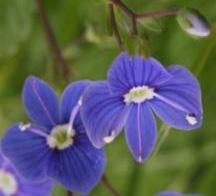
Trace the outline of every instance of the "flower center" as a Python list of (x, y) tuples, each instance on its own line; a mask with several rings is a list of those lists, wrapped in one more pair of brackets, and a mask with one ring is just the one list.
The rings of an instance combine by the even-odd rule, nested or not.
[(141, 103), (147, 100), (149, 100), (153, 98), (154, 96), (154, 89), (144, 85), (145, 86), (140, 86), (132, 88), (128, 93), (124, 95), (124, 101), (127, 105), (128, 104), (132, 102), (137, 103)]
[(17, 191), (18, 187), (18, 185), (14, 176), (10, 173), (6, 171), (2, 170), (0, 170), (0, 192), (1, 192), (5, 195), (15, 195)]
[(49, 147), (54, 149), (63, 150), (73, 145), (73, 138), (75, 134), (75, 130), (70, 128), (69, 124), (64, 124), (66, 125), (60, 125), (53, 128), (50, 135), (47, 138), (47, 143)]

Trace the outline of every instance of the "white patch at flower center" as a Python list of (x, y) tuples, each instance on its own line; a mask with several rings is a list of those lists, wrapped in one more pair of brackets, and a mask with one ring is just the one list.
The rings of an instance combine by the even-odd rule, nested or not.
[(0, 192), (1, 192), (5, 195), (15, 195), (18, 189), (18, 185), (16, 180), (14, 176), (11, 173), (1, 169), (0, 172)]
[(49, 147), (54, 149), (63, 150), (73, 145), (73, 138), (75, 134), (75, 130), (73, 129), (69, 129), (69, 125), (67, 124), (65, 125), (60, 125), (53, 128), (50, 135), (47, 138), (47, 143)]
[(128, 104), (132, 102), (137, 103), (141, 103), (147, 100), (149, 100), (153, 98), (154, 96), (154, 89), (144, 85), (145, 86), (140, 86), (132, 88), (128, 93), (124, 95), (124, 101), (127, 105)]

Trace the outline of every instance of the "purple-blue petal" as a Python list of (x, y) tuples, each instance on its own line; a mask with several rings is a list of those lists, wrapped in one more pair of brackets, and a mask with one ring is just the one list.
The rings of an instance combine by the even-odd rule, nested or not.
[[(41, 182), (32, 182), (23, 178), (20, 174), (19, 176), (17, 172), (14, 168), (14, 167), (6, 157), (0, 152), (0, 162), (1, 164), (0, 169), (10, 173), (15, 179), (18, 187), (18, 191), (16, 195), (23, 196), (51, 196), (53, 184), (51, 180), (45, 180)], [(3, 196), (5, 195), (1, 193), (1, 189), (0, 191), (0, 195), (4, 195)]]
[(185, 196), (183, 194), (179, 192), (169, 191), (164, 191), (166, 192), (161, 192), (156, 195), (158, 196)]
[(134, 57), (130, 56), (127, 53), (123, 52), (115, 59), (109, 71), (108, 76), (108, 80), (111, 86), (111, 89), (113, 93), (117, 94), (121, 94), (121, 95), (126, 93), (132, 88), (138, 86), (148, 85), (152, 86), (156, 86), (166, 81), (170, 78), (170, 75), (162, 65), (156, 59), (152, 58), (147, 58), (145, 59), (139, 55), (137, 55)]
[[(153, 109), (160, 118), (166, 123), (173, 127), (178, 129), (189, 130), (197, 128), (201, 126), (203, 117), (202, 114), (202, 109), (201, 92), (199, 84), (195, 77), (190, 73), (187, 69), (177, 65), (171, 66), (168, 70), (173, 77), (167, 82), (162, 85), (157, 89), (157, 93), (162, 96), (185, 109), (186, 111), (181, 110), (174, 107), (156, 98), (150, 101), (151, 105)], [(191, 125), (187, 120), (185, 116), (190, 115), (196, 119), (197, 123)]]
[(57, 124), (58, 124), (59, 120), (59, 113), (57, 96), (53, 90), (48, 84), (41, 80), (35, 77), (31, 76), (26, 79), (23, 90), (23, 101), (26, 111), (33, 122), (40, 125), (45, 127), (48, 129), (50, 129)]
[(58, 151), (53, 151), (52, 155), (49, 161), (48, 168), (47, 168), (49, 176), (55, 179), (63, 185), (67, 189), (74, 192), (84, 193), (85, 194), (90, 192), (99, 181), (104, 171), (105, 164), (106, 160), (105, 159), (105, 155), (103, 150), (94, 148), (85, 134), (75, 136), (74, 144), (71, 147), (60, 152)]
[(27, 179), (29, 180), (36, 181), (41, 181), (47, 178), (45, 168), (50, 152), (46, 143), (46, 139), (45, 138), (34, 133), (33, 133), (28, 129), (24, 131), (21, 131), (19, 125), (15, 124), (8, 129), (2, 140), (1, 145), (2, 151), (4, 155), (8, 158), (15, 167), (19, 173)]
[(145, 103), (143, 104), (133, 105), (129, 115), (125, 130), (125, 135), (128, 146), (135, 160), (139, 161), (137, 162), (142, 162), (148, 158), (151, 154), (154, 148), (157, 137), (156, 123), (150, 107), (146, 104)]
[(96, 82), (91, 84), (88, 88), (84, 94), (83, 99), (83, 104), (81, 109), (81, 113), (84, 125), (85, 125), (86, 131), (93, 145), (99, 148), (105, 145), (105, 138), (110, 137), (115, 138), (120, 132), (125, 124), (129, 108), (124, 105), (122, 97), (111, 95), (110, 93), (109, 86), (107, 82)]
[(79, 100), (82, 96), (84, 91), (89, 84), (90, 84), (90, 81), (86, 80), (81, 81), (75, 82), (67, 86), (62, 95), (60, 102), (60, 110), (61, 122), (62, 124), (70, 122), (69, 121), (72, 110), (77, 104)]
[(52, 194), (53, 184), (50, 180), (46, 180), (41, 182), (33, 183), (35, 182), (28, 181), (20, 177), (19, 178), (19, 196), (51, 196)]

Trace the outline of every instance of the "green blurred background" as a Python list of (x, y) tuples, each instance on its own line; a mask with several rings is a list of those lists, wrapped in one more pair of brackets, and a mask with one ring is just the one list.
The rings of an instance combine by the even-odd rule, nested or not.
[[(172, 130), (157, 156), (147, 161), (142, 165), (137, 165), (133, 160), (124, 141), (123, 134), (115, 140), (112, 144), (107, 146), (107, 166), (106, 173), (113, 186), (124, 196), (151, 196), (158, 192), (165, 190), (173, 190), (190, 193), (202, 193), (208, 196), (216, 196), (216, 76), (216, 37), (214, 33), (209, 38), (201, 39), (195, 39), (190, 37), (179, 28), (174, 17), (161, 18), (157, 23), (150, 26), (153, 31), (147, 30), (151, 52), (157, 58), (165, 65), (174, 64), (182, 64), (188, 67), (201, 64), (205, 66), (199, 77), (203, 93), (204, 115), (204, 123), (201, 129), (191, 132), (183, 132)], [(64, 79), (54, 67), (60, 66), (53, 61), (41, 23), (34, 0), (0, 0), (0, 133), (3, 134), (6, 128), (12, 123), (19, 121), (28, 121), (22, 105), (21, 98), (22, 86), (25, 79), (29, 74), (38, 76), (49, 82), (60, 93), (65, 85)], [(106, 79), (106, 72), (112, 61), (119, 51), (115, 39), (108, 34), (106, 5), (103, 0), (44, 0), (46, 10), (52, 27), (66, 60), (71, 68), (70, 81), (81, 79)], [(127, 5), (137, 11), (156, 10), (162, 8), (174, 6), (188, 6), (198, 9), (206, 16), (213, 26), (216, 26), (216, 4), (214, 0), (126, 0)], [(103, 185), (99, 184), (90, 195), (94, 196), (108, 196), (109, 194)], [(61, 187), (56, 187), (53, 194), (57, 196), (65, 194)], [(141, 32), (148, 24), (139, 27)]]

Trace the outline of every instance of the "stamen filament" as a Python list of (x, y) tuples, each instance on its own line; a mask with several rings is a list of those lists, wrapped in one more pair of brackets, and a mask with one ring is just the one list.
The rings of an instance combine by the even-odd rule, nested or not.
[(19, 126), (20, 130), (24, 132), (25, 131), (29, 131), (40, 136), (47, 138), (49, 136), (46, 132), (39, 129), (33, 125), (31, 124), (25, 124), (21, 123)]
[(154, 96), (160, 100), (166, 103), (176, 109), (186, 113), (189, 114), (192, 112), (188, 111), (188, 110), (177, 103), (169, 99), (154, 92)]
[(189, 111), (185, 108), (177, 103), (169, 99), (154, 92), (154, 96), (160, 100), (166, 103), (172, 107), (182, 112), (186, 113), (185, 116), (185, 120), (192, 126), (196, 125), (198, 122), (198, 120), (195, 114), (190, 111)]
[(78, 102), (74, 108), (73, 109), (70, 116), (69, 124), (67, 132), (68, 132), (68, 135), (71, 135), (73, 131), (73, 124), (77, 114), (79, 111), (82, 104), (82, 98), (80, 98)]
[(42, 131), (34, 128), (31, 128), (30, 130), (31, 132), (43, 137), (47, 138), (48, 136), (49, 138), (49, 135)]

